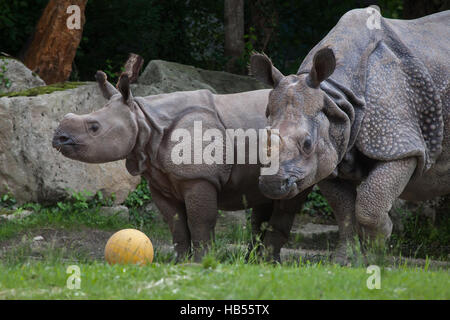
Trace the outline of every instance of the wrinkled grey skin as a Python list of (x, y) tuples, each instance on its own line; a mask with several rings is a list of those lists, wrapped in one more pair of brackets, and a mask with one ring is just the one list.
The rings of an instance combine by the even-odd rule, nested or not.
[(360, 9), (347, 12), (324, 39), (312, 49), (301, 65), (296, 75), (283, 76), (265, 55), (257, 54), (251, 58), (250, 68), (253, 75), (274, 87), (270, 94), (267, 111), (270, 127), (280, 131), (280, 169), (277, 175), (260, 177), (260, 187), (263, 193), (272, 199), (288, 199), (317, 183), (332, 206), (340, 228), (341, 240), (336, 254), (345, 260), (345, 246), (352, 239), (356, 228), (363, 238), (388, 238), (393, 226), (388, 214), (396, 197), (412, 201), (423, 200), (450, 193), (450, 10), (411, 21), (386, 19), (376, 13), (376, 18), (380, 20), (380, 29), (367, 28), (367, 21), (374, 11)]
[[(109, 100), (102, 109), (85, 115), (67, 114), (56, 129), (53, 139), (53, 147), (57, 148), (65, 157), (89, 163), (102, 163), (126, 158), (126, 167), (130, 174), (144, 176), (148, 182), (152, 197), (170, 228), (178, 260), (182, 259), (190, 253), (192, 243), (195, 261), (200, 261), (214, 233), (218, 210), (239, 210), (253, 207), (252, 222), (253, 237), (260, 236), (273, 259), (279, 261), (281, 248), (288, 239), (295, 213), (299, 212), (309, 191), (303, 192), (294, 199), (285, 201), (273, 200), (263, 196), (258, 188), (259, 164), (230, 165), (226, 164), (174, 164), (171, 158), (172, 148), (180, 141), (172, 141), (171, 134), (175, 129), (186, 128), (193, 136), (194, 121), (202, 121), (203, 132), (209, 128), (219, 129), (225, 138), (225, 129), (264, 129), (267, 123), (264, 116), (269, 90), (260, 90), (235, 94), (215, 95), (208, 90), (190, 91), (135, 98), (131, 95), (127, 75), (121, 76), (118, 86), (119, 91), (106, 80), (106, 75), (99, 71), (96, 77), (104, 97)], [(268, 222), (270, 227), (261, 235), (261, 226), (263, 222)], [(209, 144), (205, 142), (203, 147)]]

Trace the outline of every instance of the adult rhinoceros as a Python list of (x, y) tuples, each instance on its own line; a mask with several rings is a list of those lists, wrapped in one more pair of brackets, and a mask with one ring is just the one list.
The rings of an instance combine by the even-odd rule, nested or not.
[(170, 228), (178, 260), (184, 258), (193, 244), (195, 261), (200, 260), (213, 234), (219, 209), (234, 210), (253, 208), (251, 220), (253, 235), (259, 234), (263, 222), (267, 221), (271, 227), (266, 230), (263, 236), (265, 245), (272, 253), (275, 260), (280, 260), (280, 249), (288, 239), (294, 216), (299, 210), (309, 191), (299, 195), (295, 200), (275, 201), (263, 196), (258, 188), (258, 179), (260, 172), (260, 163), (251, 164), (225, 163), (177, 163), (173, 158), (173, 149), (180, 143), (173, 140), (172, 133), (178, 129), (186, 130), (195, 139), (196, 132), (192, 133), (196, 121), (201, 122), (203, 130), (212, 129), (224, 134), (226, 129), (264, 129), (267, 123), (264, 112), (269, 90), (259, 90), (234, 94), (216, 95), (207, 90), (179, 92), (143, 97), (133, 97), (130, 90), (127, 75), (120, 77), (117, 89), (108, 82), (103, 72), (97, 72), (96, 78), (103, 95), (109, 101), (102, 109), (85, 115), (67, 114), (56, 129), (52, 145), (69, 158), (90, 163), (103, 163), (126, 158), (126, 167), (130, 174), (144, 176), (148, 182), (152, 197)]
[(325, 38), (312, 49), (302, 63), (296, 75), (283, 76), (265, 55), (256, 54), (251, 57), (250, 71), (258, 79), (273, 86), (266, 111), (271, 129), (279, 129), (280, 149), (280, 168), (278, 174), (260, 177), (260, 188), (264, 194), (273, 199), (288, 199), (318, 182), (334, 211), (341, 231), (341, 241), (338, 247), (341, 257), (345, 259), (344, 245), (355, 234), (353, 219), (356, 215), (358, 232), (365, 238), (385, 238), (391, 236), (392, 224), (388, 214), (396, 197), (408, 200), (423, 200), (450, 193), (450, 10), (410, 21), (385, 19), (374, 9), (358, 9), (347, 12)]

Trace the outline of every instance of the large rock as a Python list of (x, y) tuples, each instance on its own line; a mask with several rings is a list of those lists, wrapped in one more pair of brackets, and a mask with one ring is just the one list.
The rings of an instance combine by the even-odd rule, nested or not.
[(291, 235), (288, 245), (292, 247), (298, 247), (310, 249), (320, 249), (325, 250), (334, 247), (338, 240), (339, 234), (337, 225), (328, 225), (312, 223), (309, 222), (303, 225), (299, 225), (295, 223), (291, 231)]
[(208, 89), (215, 93), (222, 94), (242, 92), (266, 88), (263, 84), (250, 77), (237, 75), (224, 72), (205, 70), (181, 64), (159, 60), (153, 60), (147, 66), (141, 75), (138, 80), (138, 85), (150, 85), (164, 92), (184, 91), (202, 89)]
[(103, 106), (105, 101), (94, 82), (71, 90), (59, 91), (48, 94), (29, 97), (6, 97), (0, 98), (0, 194), (10, 190), (19, 202), (37, 201), (42, 202), (53, 202), (67, 196), (69, 189), (76, 191), (87, 190), (93, 192), (100, 190), (107, 195), (115, 192), (118, 204), (125, 199), (130, 191), (135, 189), (141, 178), (129, 175), (125, 168), (124, 161), (120, 161), (103, 164), (88, 164), (68, 159), (52, 148), (51, 143), (53, 132), (64, 115), (69, 112), (80, 113), (88, 113)]
[(3, 220), (8, 220), (10, 221), (15, 220), (19, 220), (27, 217), (31, 215), (33, 212), (28, 210), (24, 210), (22, 211), (7, 215), (0, 215), (0, 221)]
[(129, 211), (128, 207), (121, 205), (116, 205), (118, 206), (108, 207), (104, 206), (100, 208), (99, 212), (99, 216), (100, 215), (108, 217), (116, 216), (116, 215), (124, 219), (128, 219), (129, 217)]
[(46, 85), (44, 81), (35, 73), (34, 73), (29, 69), (21, 62), (15, 59), (4, 57), (0, 57), (0, 73), (3, 77), (0, 77), (0, 94), (4, 93), (20, 91), (35, 87), (42, 86)]

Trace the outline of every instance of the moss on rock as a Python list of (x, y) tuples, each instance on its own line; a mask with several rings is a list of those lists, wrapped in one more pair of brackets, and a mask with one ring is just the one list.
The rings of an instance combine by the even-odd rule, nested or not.
[(0, 215), (10, 215), (15, 213), (15, 210), (6, 208), (0, 208)]
[(58, 83), (50, 85), (37, 87), (32, 88), (17, 92), (12, 92), (1, 94), (0, 93), (0, 97), (8, 97), (31, 96), (35, 96), (45, 94), (49, 94), (56, 91), (62, 91), (76, 88), (83, 85), (88, 84), (85, 82), (65, 82), (63, 83)]

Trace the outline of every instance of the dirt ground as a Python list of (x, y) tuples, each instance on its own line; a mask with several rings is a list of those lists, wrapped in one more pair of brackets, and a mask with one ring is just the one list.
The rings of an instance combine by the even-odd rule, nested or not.
[[(104, 249), (108, 240), (115, 231), (108, 231), (85, 227), (78, 227), (73, 229), (69, 229), (52, 227), (42, 227), (27, 230), (19, 233), (13, 237), (6, 240), (0, 241), (0, 259), (25, 259), (29, 258), (39, 260), (48, 259), (49, 255), (53, 254), (58, 258), (73, 260), (91, 260), (104, 261)], [(321, 248), (307, 247), (299, 246), (295, 244), (296, 238), (294, 232), (289, 242), (282, 250), (282, 261), (301, 258), (313, 261), (320, 258), (328, 257), (332, 249), (329, 244), (337, 241), (337, 239), (323, 239), (324, 243)], [(165, 237), (154, 233), (151, 239), (155, 252), (155, 258), (160, 254), (170, 256), (174, 253), (171, 241)], [(238, 224), (245, 225), (245, 215), (241, 214), (230, 215), (228, 214), (219, 219), (217, 227), (219, 231), (225, 232), (227, 226), (231, 224)], [(422, 266), (426, 264), (425, 259), (416, 259), (406, 258), (410, 263)], [(449, 267), (449, 262), (433, 261), (433, 265)], [(294, 231), (304, 224), (304, 220), (297, 220), (293, 228)], [(398, 258), (391, 257), (392, 262), (399, 262)], [(241, 246), (239, 245), (230, 243), (228, 246)], [(306, 239), (301, 239), (303, 244)], [(313, 239), (315, 242), (319, 239)]]
[[(25, 250), (25, 254), (30, 258), (39, 259), (43, 258), (47, 255), (49, 250), (59, 250), (63, 257), (70, 259), (78, 259), (97, 260), (102, 261), (104, 258), (104, 249), (109, 238), (113, 235), (115, 231), (106, 231), (83, 227), (83, 228), (72, 230), (60, 228), (38, 228), (22, 232), (11, 238), (0, 242), (0, 258), (8, 254), (24, 248), (29, 250)], [(152, 243), (154, 247), (155, 253), (162, 252), (167, 253), (171, 251), (172, 247), (170, 241), (152, 238)]]
[(72, 253), (81, 254), (91, 259), (103, 259), (104, 253), (104, 248), (108, 239), (115, 232), (85, 228), (78, 230), (74, 230), (47, 228), (39, 228), (21, 233), (10, 239), (0, 242), (0, 249), (3, 254), (18, 247), (29, 244), (32, 248), (31, 255), (35, 257), (39, 257), (43, 251), (49, 248), (56, 249), (62, 249), (66, 250), (68, 254)]

